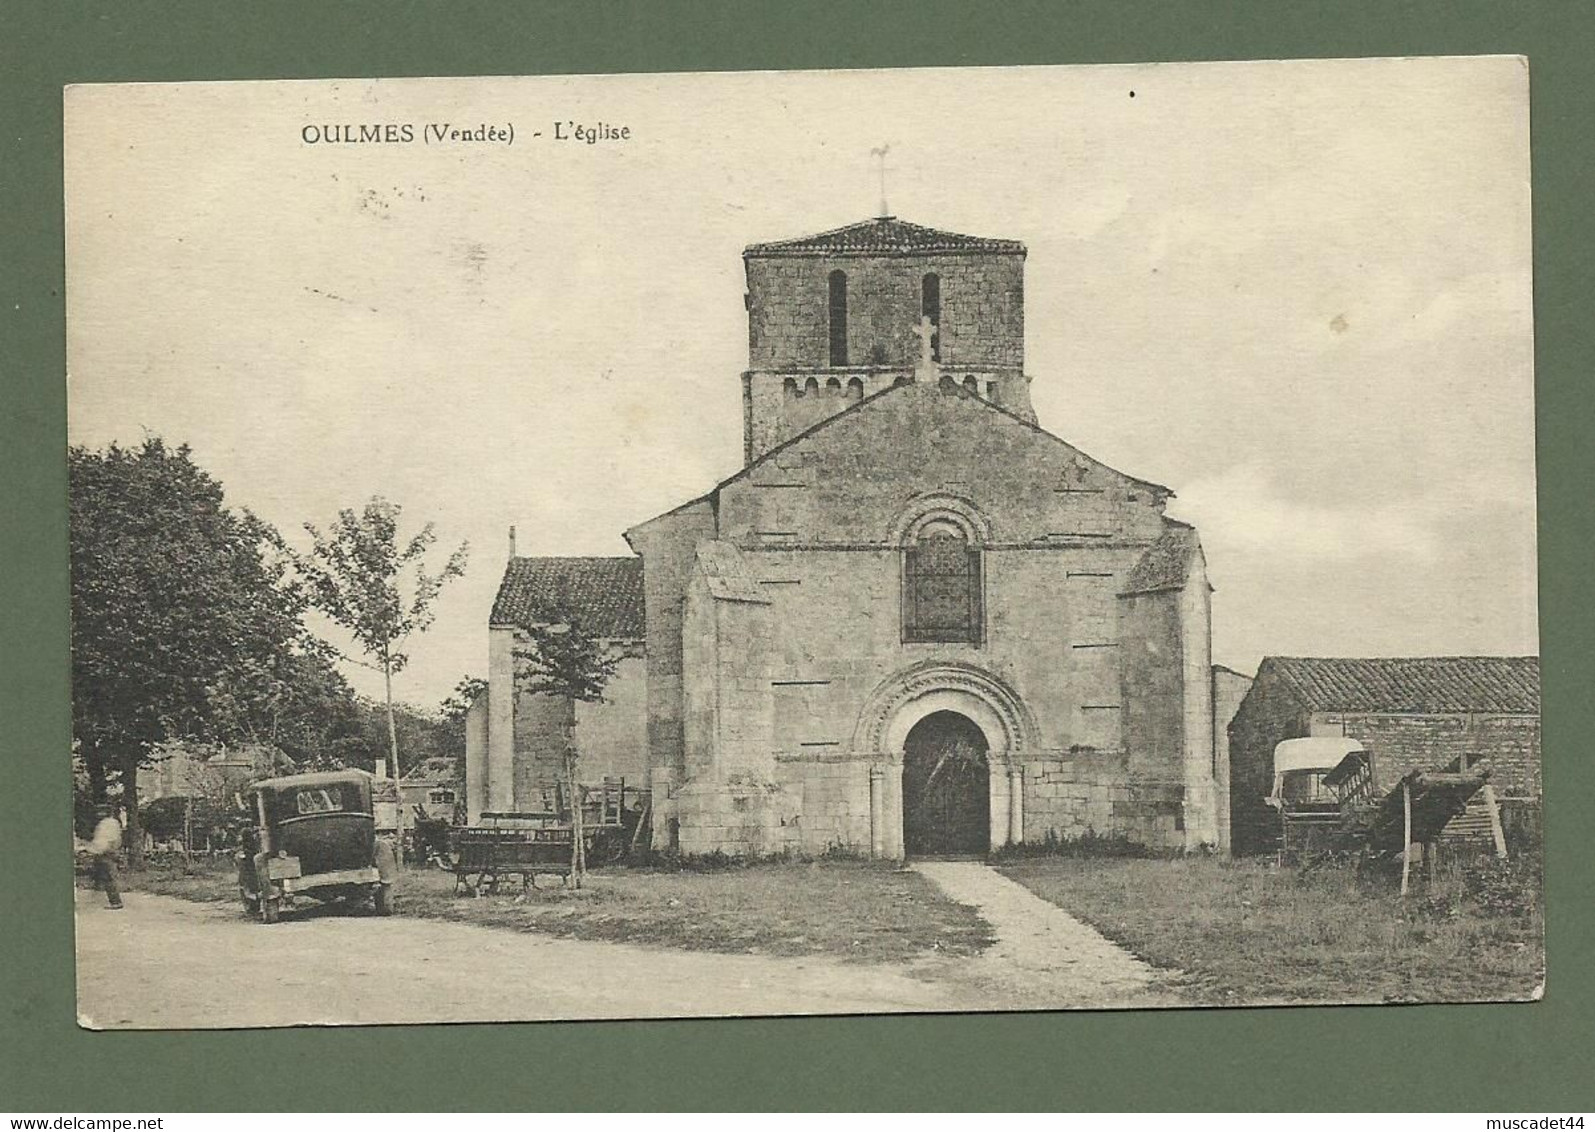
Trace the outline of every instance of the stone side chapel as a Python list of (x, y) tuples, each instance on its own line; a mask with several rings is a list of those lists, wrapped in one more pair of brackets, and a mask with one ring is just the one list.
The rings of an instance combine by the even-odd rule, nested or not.
[(836, 846), (885, 858), (974, 852), (1043, 837), (1119, 836), (1166, 850), (1227, 845), (1227, 772), (1216, 744), (1209, 581), (1197, 532), (1164, 514), (1170, 490), (1103, 465), (1037, 424), (1024, 368), (1023, 244), (965, 236), (882, 217), (809, 237), (746, 248), (749, 368), (742, 376), (745, 467), (705, 493), (624, 533), (633, 557), (511, 558), (490, 620), (490, 687), (469, 716), (468, 813), (526, 807), (557, 761), (550, 726), (567, 708), (517, 691), (511, 661), (518, 634), (556, 601), (574, 605), (626, 658), (605, 705), (579, 705), (584, 779), (618, 774), (653, 791), (653, 846), (694, 854), (819, 853)]

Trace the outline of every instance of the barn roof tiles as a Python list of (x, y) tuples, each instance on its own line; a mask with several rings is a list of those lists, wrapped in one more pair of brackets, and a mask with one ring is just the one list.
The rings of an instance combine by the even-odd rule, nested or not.
[(548, 623), (558, 610), (568, 609), (580, 617), (586, 631), (600, 637), (634, 640), (644, 637), (643, 562), (635, 556), (617, 557), (514, 557), (508, 561), (491, 613), (491, 624), (524, 626)]
[(1017, 240), (971, 236), (927, 227), (887, 216), (872, 219), (811, 235), (785, 240), (748, 245), (743, 254), (748, 257), (834, 255), (1003, 254), (1025, 255), (1025, 245)]
[(1540, 673), (1538, 657), (1451, 656), (1404, 658), (1368, 658), (1266, 657), (1260, 675), (1269, 670), (1278, 674), (1300, 697), (1309, 711), (1430, 714), (1469, 713), (1531, 714), (1540, 711)]

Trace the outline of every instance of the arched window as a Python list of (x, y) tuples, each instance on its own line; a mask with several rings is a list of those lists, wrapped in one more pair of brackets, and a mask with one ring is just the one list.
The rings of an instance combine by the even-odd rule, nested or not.
[(829, 274), (829, 365), (837, 367), (848, 366), (847, 281), (845, 272), (838, 269)]
[(980, 550), (972, 545), (963, 528), (950, 520), (934, 519), (922, 526), (903, 553), (903, 640), (911, 642), (981, 643), (983, 618)]
[(933, 360), (941, 362), (941, 337), (939, 333), (939, 325), (941, 316), (941, 298), (939, 274), (927, 273), (922, 278), (922, 314), (938, 332), (933, 333), (931, 340), (931, 355)]
[(861, 379), (857, 377), (853, 377), (848, 381), (846, 389), (846, 394), (849, 399), (862, 399), (864, 391), (864, 387)]

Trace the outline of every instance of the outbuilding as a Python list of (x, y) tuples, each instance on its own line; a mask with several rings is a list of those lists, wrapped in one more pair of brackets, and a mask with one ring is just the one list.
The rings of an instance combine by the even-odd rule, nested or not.
[(1275, 749), (1284, 740), (1308, 737), (1342, 737), (1360, 742), (1376, 772), (1375, 792), (1391, 789), (1410, 770), (1464, 770), (1489, 760), (1492, 791), (1509, 832), (1537, 831), (1541, 795), (1540, 686), (1538, 657), (1455, 656), (1399, 658), (1266, 657), (1229, 725), (1232, 843), (1235, 854), (1265, 852), (1275, 846), (1278, 817), (1265, 801), (1276, 782)]

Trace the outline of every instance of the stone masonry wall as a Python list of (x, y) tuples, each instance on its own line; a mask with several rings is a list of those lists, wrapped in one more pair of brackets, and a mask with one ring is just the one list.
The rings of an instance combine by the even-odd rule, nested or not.
[(1182, 828), (1187, 849), (1216, 849), (1220, 844), (1214, 747), (1212, 685), (1211, 610), (1211, 589), (1207, 578), (1205, 557), (1198, 546), (1194, 553), (1184, 589), (1180, 593), (1180, 635), (1183, 669), (1181, 681), (1184, 779)]
[(1268, 849), (1277, 820), (1262, 800), (1273, 790), (1273, 749), (1283, 740), (1312, 736), (1343, 736), (1358, 740), (1371, 754), (1376, 790), (1382, 793), (1394, 788), (1405, 773), (1417, 768), (1442, 768), (1464, 755), (1470, 762), (1487, 757), (1494, 770), (1492, 781), (1498, 800), (1537, 803), (1541, 792), (1540, 735), (1539, 717), (1526, 715), (1456, 714), (1307, 713), (1294, 693), (1264, 668), (1228, 724), (1232, 850), (1239, 855)]
[(488, 695), (478, 695), (468, 708), (465, 719), (465, 773), (467, 820), (469, 824), (476, 824), (482, 811), (488, 808), (488, 700)]
[[(605, 690), (604, 702), (576, 704), (576, 738), (580, 755), (579, 773), (581, 781), (594, 785), (607, 777), (624, 778), (629, 785), (643, 787), (647, 785), (646, 673), (640, 647), (631, 647)], [(570, 707), (565, 699), (544, 694), (534, 694), (519, 688), (515, 716), (515, 808), (535, 808), (541, 801), (543, 789), (562, 777), (562, 730)]]
[(1296, 695), (1265, 667), (1244, 697), (1228, 727), (1228, 744), (1230, 767), (1230, 816), (1232, 852), (1238, 856), (1270, 850), (1278, 825), (1276, 813), (1263, 802), (1273, 789), (1273, 750), (1283, 740), (1309, 736), (1309, 717)]
[(1118, 601), (1123, 644), (1121, 693), (1127, 780), (1147, 786), (1138, 796), (1120, 801), (1118, 817), (1151, 828), (1150, 844), (1171, 849), (1183, 846), (1185, 839), (1185, 669), (1179, 591), (1124, 595)]
[(1125, 477), (1033, 426), (995, 411), (966, 394), (921, 383), (896, 388), (761, 464), (721, 489), (718, 512), (718, 536), (748, 548), (804, 544), (881, 546), (891, 543), (915, 512), (915, 503), (943, 497), (962, 502), (985, 518), (992, 544), (1004, 546), (1142, 548), (1163, 533), (1162, 494), (1153, 486)]
[(1022, 369), (1024, 356), (1023, 255), (747, 257), (746, 261), (750, 369), (791, 369), (829, 366), (829, 273), (844, 270), (848, 280), (848, 364), (910, 366), (920, 354), (919, 340), (912, 331), (922, 316), (922, 280), (926, 273), (937, 273), (941, 280), (942, 360), (968, 366), (999, 366)]
[(683, 678), (686, 711), (684, 776), (675, 801), (681, 851), (688, 853), (724, 852), (742, 855), (769, 854), (787, 846), (787, 817), (796, 813), (797, 799), (788, 795), (776, 772), (771, 736), (770, 652), (775, 635), (771, 619), (771, 601), (734, 548), (722, 543), (699, 543), (699, 565), (689, 583), (684, 617)]
[(1081, 750), (1057, 752), (1028, 761), (1025, 766), (1024, 824), (1026, 841), (1038, 841), (1050, 837), (1068, 841), (1097, 836), (1114, 836), (1157, 848), (1178, 848), (1180, 840), (1174, 827), (1180, 813), (1181, 792), (1177, 784), (1137, 781), (1130, 773), (1124, 751)]
[(640, 643), (625, 646), (625, 654), (604, 692), (603, 703), (577, 703), (577, 737), (581, 754), (581, 773), (584, 781), (595, 784), (605, 777), (624, 778), (628, 786), (647, 787), (648, 764), (646, 701), (646, 665)]
[(681, 778), (684, 760), (682, 661), (682, 620), (687, 582), (694, 565), (697, 542), (715, 535), (714, 507), (707, 501), (696, 501), (627, 531), (628, 542), (645, 560), (644, 586), (646, 646), (646, 735), (653, 808), (653, 842), (655, 849), (670, 849), (676, 821), (672, 809), (675, 786)]
[(1470, 764), (1488, 758), (1492, 767), (1491, 782), (1499, 799), (1539, 801), (1541, 794), (1540, 723), (1538, 715), (1422, 715), (1315, 713), (1311, 721), (1311, 734), (1342, 735), (1359, 740), (1372, 755), (1377, 790), (1387, 791), (1395, 787), (1406, 773), (1414, 769), (1440, 769), (1464, 755)]
[(485, 808), (492, 811), (509, 811), (515, 808), (514, 785), (515, 641), (516, 633), (511, 625), (494, 625), (489, 627), (489, 666), (486, 795)]
[[(1182, 655), (1177, 601), (1165, 597), (1166, 619), (1135, 627), (1149, 672), (1161, 672), (1170, 741), (1127, 757), (1119, 659), (1125, 636), (1118, 593), (1128, 571), (1163, 528), (1160, 503), (1149, 489), (1081, 458), (1055, 440), (956, 395), (915, 388), (882, 401), (877, 419), (838, 423), (722, 490), (719, 509), (722, 536), (734, 539), (774, 604), (777, 649), (770, 674), (772, 737), (781, 779), (802, 797), (775, 839), (811, 852), (869, 845), (869, 753), (850, 749), (866, 700), (882, 682), (911, 665), (930, 659), (974, 664), (1014, 690), (1034, 715), (1039, 748), (1024, 755), (1024, 828), (1028, 837), (1118, 833), (1165, 848), (1183, 845)], [(986, 638), (980, 645), (903, 643), (901, 549), (891, 533), (918, 510), (954, 498), (988, 528), (982, 559)]]
[(1252, 678), (1221, 666), (1213, 666), (1213, 687), (1214, 742), (1213, 765), (1220, 834), (1219, 848), (1223, 853), (1231, 850), (1230, 794), (1230, 756), (1228, 727), (1252, 683)]
[(871, 842), (869, 782), (869, 763), (857, 760), (793, 759), (778, 762), (777, 771), (789, 808), (779, 828), (783, 836), (782, 848), (817, 856), (835, 850), (864, 854), (869, 853)]
[(756, 370), (744, 373), (744, 462), (750, 463), (799, 434), (869, 397), (899, 384), (916, 381), (937, 383), (945, 376), (963, 388), (1028, 420), (1035, 420), (1028, 378), (1020, 371), (970, 366), (938, 366), (930, 377), (899, 368), (854, 367), (793, 374), (787, 371)]

